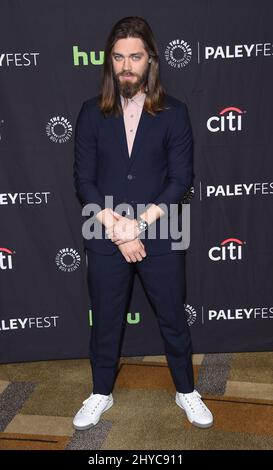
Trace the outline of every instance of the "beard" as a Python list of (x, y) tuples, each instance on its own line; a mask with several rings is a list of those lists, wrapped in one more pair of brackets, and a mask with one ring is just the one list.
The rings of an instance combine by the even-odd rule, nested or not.
[(115, 76), (118, 88), (121, 95), (125, 98), (130, 99), (136, 94), (143, 88), (144, 88), (146, 83), (147, 83), (148, 73), (148, 67), (145, 72), (141, 75), (134, 73), (129, 74), (138, 78), (137, 79), (137, 80), (133, 82), (129, 79), (129, 80), (124, 79), (122, 81), (118, 78), (124, 74), (126, 73), (124, 72), (119, 73)]

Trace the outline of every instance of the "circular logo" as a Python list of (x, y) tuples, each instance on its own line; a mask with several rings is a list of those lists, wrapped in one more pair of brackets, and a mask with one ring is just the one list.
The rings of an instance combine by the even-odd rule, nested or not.
[(188, 190), (185, 194), (182, 201), (183, 204), (189, 204), (190, 202), (193, 198), (195, 193), (194, 192), (194, 188), (193, 186), (188, 189)]
[(68, 120), (62, 116), (63, 117), (57, 116), (56, 117), (52, 117), (49, 121), (46, 126), (46, 133), (52, 142), (57, 143), (62, 143), (66, 142), (71, 138), (72, 134), (72, 126)]
[(195, 322), (197, 318), (197, 314), (196, 311), (191, 305), (187, 304), (186, 306), (185, 304), (185, 310), (187, 318), (187, 322), (189, 326), (192, 326)]
[(66, 272), (70, 272), (74, 271), (79, 267), (81, 259), (80, 256), (77, 251), (71, 248), (64, 248), (59, 251), (56, 256), (55, 260), (57, 265), (59, 269)]
[(190, 61), (192, 57), (192, 50), (189, 44), (185, 41), (181, 39), (177, 39), (169, 42), (168, 46), (166, 47), (165, 54), (165, 59), (169, 65), (175, 68), (182, 68), (186, 66)]

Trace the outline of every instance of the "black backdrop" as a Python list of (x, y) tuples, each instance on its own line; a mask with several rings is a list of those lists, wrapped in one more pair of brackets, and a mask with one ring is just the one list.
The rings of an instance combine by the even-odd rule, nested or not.
[[(75, 121), (83, 101), (98, 94), (102, 71), (103, 51), (107, 35), (114, 22), (125, 16), (138, 15), (147, 19), (153, 29), (160, 51), (162, 80), (169, 94), (176, 96), (188, 105), (194, 136), (194, 153), (195, 167), (194, 196), (190, 203), (191, 221), (191, 243), (187, 253), (187, 288), (186, 309), (191, 330), (194, 352), (261, 351), (272, 350), (273, 288), (272, 211), (273, 183), (272, 135), (273, 7), (271, 1), (198, 0), (140, 1), (130, 5), (129, 1), (47, 0), (1, 0), (0, 27), (0, 149), (1, 153), (0, 190), (1, 231), (0, 236), (0, 343), (2, 362), (87, 357), (89, 332), (92, 327), (92, 301), (89, 297), (86, 276), (86, 262), (81, 233), (81, 208), (73, 187), (73, 142)], [(139, 281), (136, 277), (128, 315), (122, 355), (161, 354), (164, 349), (154, 314)]]

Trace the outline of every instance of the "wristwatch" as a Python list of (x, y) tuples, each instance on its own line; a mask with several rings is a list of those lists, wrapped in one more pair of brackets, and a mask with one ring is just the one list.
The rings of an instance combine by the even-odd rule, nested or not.
[(146, 231), (148, 227), (148, 223), (145, 220), (140, 217), (137, 220), (137, 226), (140, 232), (140, 233), (145, 231), (145, 229)]

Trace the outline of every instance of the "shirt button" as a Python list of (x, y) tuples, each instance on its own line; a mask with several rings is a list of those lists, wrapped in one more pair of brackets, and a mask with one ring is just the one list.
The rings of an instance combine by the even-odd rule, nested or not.
[(133, 179), (133, 175), (129, 174), (128, 173), (127, 178), (128, 180), (132, 180)]
[(130, 115), (131, 118), (135, 116), (134, 115)]
[(133, 129), (130, 129), (130, 132), (133, 132)]

